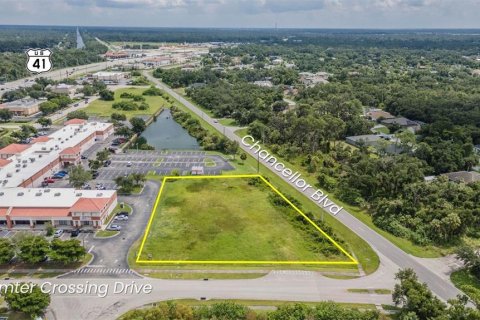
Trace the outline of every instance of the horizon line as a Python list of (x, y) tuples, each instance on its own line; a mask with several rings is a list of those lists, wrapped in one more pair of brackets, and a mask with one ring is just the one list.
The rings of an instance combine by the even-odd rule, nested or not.
[(195, 26), (140, 26), (126, 25), (122, 26), (118, 25), (89, 25), (67, 24), (0, 24), (0, 27), (67, 27), (90, 28), (116, 28), (161, 29), (208, 29), (241, 30), (366, 30), (379, 31), (383, 30), (394, 31), (421, 31), (444, 30), (442, 31), (451, 30), (480, 30), (480, 27), (334, 27), (336, 28), (328, 27), (274, 27), (276, 26), (269, 27), (261, 26), (247, 27), (236, 27), (214, 26), (201, 26), (203, 27)]

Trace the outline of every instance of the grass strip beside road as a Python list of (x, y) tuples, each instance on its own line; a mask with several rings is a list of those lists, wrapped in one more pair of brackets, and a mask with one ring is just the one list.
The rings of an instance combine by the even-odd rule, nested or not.
[[(451, 250), (447, 250), (433, 246), (420, 246), (416, 245), (410, 240), (395, 236), (381, 229), (374, 224), (371, 216), (364, 210), (358, 207), (350, 205), (341, 201), (332, 193), (327, 191), (322, 188), (323, 192), (328, 195), (331, 200), (343, 207), (350, 213), (360, 220), (372, 229), (386, 238), (398, 247), (404, 251), (415, 256), (425, 258), (433, 258), (440, 257), (451, 252)], [(275, 156), (278, 160), (294, 171), (298, 171), (307, 182), (312, 185), (317, 185), (315, 176), (305, 170), (306, 169), (297, 163), (293, 163), (275, 154)], [(237, 136), (242, 137), (248, 134), (246, 129), (241, 129), (234, 132)], [(274, 154), (267, 146), (262, 145), (262, 148), (268, 151), (272, 154)]]
[(173, 280), (171, 279), (179, 280), (188, 280), (211, 279), (224, 279), (222, 280), (231, 279), (255, 279), (260, 278), (267, 275), (266, 273), (192, 273), (188, 273), (158, 272), (152, 273), (142, 273), (144, 276), (153, 278), (166, 279)]

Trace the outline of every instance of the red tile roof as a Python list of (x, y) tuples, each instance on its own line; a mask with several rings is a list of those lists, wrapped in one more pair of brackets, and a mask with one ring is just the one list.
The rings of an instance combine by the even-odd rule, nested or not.
[(28, 208), (12, 208), (10, 215), (12, 217), (46, 217), (44, 218), (53, 217), (69, 217), (70, 212), (69, 208), (46, 208), (30, 207)]
[(7, 212), (9, 208), (1, 207), (0, 208), (0, 217), (5, 217)]
[(12, 162), (12, 160), (6, 159), (0, 159), (0, 167), (3, 167), (7, 165), (11, 162)]
[(0, 149), (0, 154), (17, 154), (22, 152), (31, 147), (27, 144), (18, 144), (14, 143), (7, 146), (2, 149)]
[(110, 200), (110, 198), (81, 198), (72, 206), (71, 211), (74, 212), (100, 212)]
[(42, 136), (32, 139), (31, 144), (39, 142), (47, 142), (52, 139), (53, 138), (51, 138), (47, 136)]
[(64, 125), (70, 125), (74, 124), (78, 125), (85, 124), (87, 121), (83, 119), (79, 119), (75, 118), (76, 119), (71, 119), (65, 122)]
[(80, 153), (81, 152), (81, 148), (79, 147), (69, 147), (67, 148), (66, 148), (60, 152), (60, 155), (75, 155)]

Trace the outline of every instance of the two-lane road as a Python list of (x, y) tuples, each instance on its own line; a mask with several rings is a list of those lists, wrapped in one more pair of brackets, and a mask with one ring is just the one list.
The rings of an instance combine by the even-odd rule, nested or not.
[[(427, 283), (430, 289), (438, 296), (445, 301), (449, 299), (454, 298), (459, 294), (463, 294), (449, 281), (441, 277), (436, 273), (426, 267), (413, 257), (400, 249), (392, 243), (345, 210), (343, 210), (334, 217), (337, 219), (371, 245), (379, 254), (382, 260), (387, 259), (394, 263), (388, 263), (389, 266), (393, 266), (394, 270), (390, 270), (389, 274), (393, 275), (399, 268), (412, 268), (417, 274), (420, 280)], [(169, 87), (150, 75), (145, 71), (145, 75), (159, 87), (164, 90), (187, 107), (193, 112), (201, 117), (208, 123), (221, 133), (231, 140), (237, 141), (242, 149), (257, 159), (257, 154), (252, 150), (242, 144), (241, 138), (236, 135), (233, 131), (217, 122), (200, 109), (177, 93)], [(313, 202), (311, 195), (315, 191), (310, 188), (305, 191), (300, 190), (290, 181), (279, 172), (272, 169), (264, 160), (260, 159), (265, 168), (269, 170), (284, 180), (302, 193)], [(318, 203), (314, 201), (316, 205), (323, 209)]]

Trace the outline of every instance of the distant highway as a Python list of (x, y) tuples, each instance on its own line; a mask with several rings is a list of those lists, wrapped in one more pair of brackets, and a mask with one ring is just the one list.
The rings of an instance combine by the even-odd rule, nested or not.
[[(415, 258), (405, 252), (345, 210), (343, 210), (334, 217), (370, 244), (373, 249), (378, 253), (381, 259), (381, 263), (386, 264), (385, 259), (389, 260), (389, 269), (384, 278), (393, 276), (399, 268), (412, 268), (417, 274), (420, 280), (427, 283), (430, 289), (443, 300), (447, 300), (455, 297), (462, 292), (455, 287), (450, 281), (441, 277), (435, 272), (426, 267)], [(166, 85), (145, 71), (145, 75), (160, 88), (164, 90), (187, 107), (193, 112), (204, 119), (208, 123), (221, 133), (231, 140), (237, 141), (243, 150), (255, 158), (257, 158), (257, 154), (242, 144), (241, 139), (229, 128), (217, 122), (200, 109), (177, 93)], [(294, 188), (302, 192), (294, 184), (278, 172), (272, 169), (265, 160), (260, 159), (266, 168), (287, 182)], [(303, 192), (306, 197), (312, 201), (323, 210), (317, 202), (312, 200), (311, 196), (315, 190), (310, 188)], [(381, 282), (377, 284), (371, 283), (372, 286), (376, 286), (381, 285)]]
[[(47, 72), (39, 74), (32, 74), (31, 76), (10, 82), (0, 85), (1, 93), (11, 90), (16, 89), (30, 85), (28, 82), (34, 81), (35, 79), (43, 77), (58, 81), (64, 79), (68, 77), (72, 77), (87, 73), (97, 72), (111, 67), (124, 65), (126, 64), (139, 62), (150, 57), (144, 57), (142, 58), (132, 58), (110, 61), (104, 61), (80, 66), (57, 69)], [(53, 55), (52, 60), (53, 65), (55, 66), (55, 55)]]
[(79, 31), (79, 29), (77, 26), (76, 33), (76, 48), (79, 49), (84, 49), (85, 47), (85, 45), (82, 37)]

